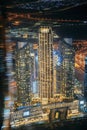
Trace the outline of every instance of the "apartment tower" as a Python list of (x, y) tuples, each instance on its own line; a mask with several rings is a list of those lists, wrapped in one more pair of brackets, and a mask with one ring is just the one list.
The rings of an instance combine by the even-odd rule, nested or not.
[(31, 75), (32, 71), (31, 73), (32, 67), (32, 59), (30, 55), (30, 47), (28, 43), (19, 42), (17, 48), (16, 46), (15, 57), (16, 66), (15, 67), (16, 71), (16, 75), (17, 89), (17, 102), (20, 104), (25, 105), (30, 104), (31, 96), (31, 81), (30, 83), (31, 79)]
[(45, 26), (41, 27), (40, 26), (39, 33), (39, 45), (38, 50), (39, 66), (39, 94), (42, 104), (48, 104), (48, 102), (50, 102), (52, 100), (54, 91), (53, 86), (53, 46), (52, 48), (53, 44), (53, 35), (51, 27)]

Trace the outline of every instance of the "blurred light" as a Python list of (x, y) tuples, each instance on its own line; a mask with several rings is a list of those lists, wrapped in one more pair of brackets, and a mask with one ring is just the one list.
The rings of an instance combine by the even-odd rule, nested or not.
[(83, 105), (84, 104), (84, 100), (82, 100), (81, 102), (80, 100), (80, 105)]
[(18, 25), (22, 22), (19, 21), (16, 21), (12, 24), (14, 25)]

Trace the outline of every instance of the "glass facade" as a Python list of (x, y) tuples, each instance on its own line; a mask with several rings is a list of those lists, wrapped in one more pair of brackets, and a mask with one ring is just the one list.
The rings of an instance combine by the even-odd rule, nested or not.
[(63, 41), (62, 40), (59, 44), (59, 46), (61, 53), (63, 57), (63, 60), (60, 67), (57, 68), (57, 86), (58, 90), (57, 88), (58, 93), (63, 94), (65, 98), (69, 98), (71, 97), (72, 99), (73, 95), (74, 80), (75, 78), (75, 66), (74, 68), (75, 60), (75, 53), (73, 47), (73, 45), (70, 45), (66, 43)]

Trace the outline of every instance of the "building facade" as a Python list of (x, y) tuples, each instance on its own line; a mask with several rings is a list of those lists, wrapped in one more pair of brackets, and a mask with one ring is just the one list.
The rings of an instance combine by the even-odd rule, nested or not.
[(63, 94), (65, 98), (66, 99), (73, 98), (73, 90), (74, 86), (75, 72), (75, 53), (72, 42), (71, 44), (63, 41), (62, 40), (59, 44), (59, 48), (63, 57), (63, 60), (61, 66), (57, 68), (57, 77), (58, 85), (57, 87), (59, 88), (58, 91), (59, 93), (59, 89), (60, 89), (60, 94)]
[(38, 59), (39, 63), (38, 61), (39, 69), (39, 96), (41, 100), (42, 104), (47, 104), (53, 97), (54, 90), (53, 85), (53, 46), (52, 48), (53, 42), (53, 35), (51, 27), (47, 27), (43, 26), (45, 27), (40, 27), (39, 32), (39, 40), (38, 55)]
[(25, 43), (20, 42), (16, 48), (15, 55), (15, 60), (16, 64), (15, 62), (16, 67), (15, 65), (16, 71), (15, 69), (16, 74), (17, 90), (17, 101), (19, 104), (26, 105), (30, 103), (31, 101), (31, 81), (32, 65), (32, 59), (30, 55), (30, 47), (28, 43), (27, 44)]

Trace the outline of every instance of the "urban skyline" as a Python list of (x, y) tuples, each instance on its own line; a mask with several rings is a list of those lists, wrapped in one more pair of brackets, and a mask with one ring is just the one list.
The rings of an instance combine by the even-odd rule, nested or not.
[[(0, 3), (0, 59), (0, 75), (1, 83), (0, 92), (1, 90), (0, 99), (0, 128), (8, 130), (7, 129), (11, 128), (12, 130), (17, 129), (26, 129), (55, 129), (60, 127), (66, 129), (79, 129), (82, 123), (82, 130), (87, 126), (85, 122), (87, 121), (87, 71), (87, 65), (86, 61), (87, 57), (87, 15), (86, 11), (87, 5), (87, 0), (80, 1), (82, 0), (74, 1), (76, 0), (32, 0), (34, 1), (28, 0), (11, 0), (7, 1), (5, 0), (1, 0)], [(52, 44), (53, 44), (49, 51), (51, 52), (52, 56), (49, 53), (47, 58), (50, 62), (49, 57), (52, 61), (51, 66), (49, 63), (46, 67), (47, 60), (43, 58), (45, 57), (46, 59), (47, 49), (43, 47), (42, 49), (39, 45), (39, 41), (43, 41), (38, 37), (40, 34), (40, 28), (44, 26), (51, 29)], [(48, 79), (52, 79), (52, 84), (50, 80), (50, 86), (47, 81), (44, 77), (48, 77), (48, 70), (46, 73), (45, 69), (50, 70), (49, 77), (53, 77)], [(46, 99), (46, 103), (44, 97), (47, 94), (44, 92), (48, 92), (47, 96), (51, 94), (54, 95)], [(49, 46), (49, 38), (43, 37), (44, 44), (46, 44), (44, 40), (45, 38), (48, 42), (48, 48)], [(52, 88), (53, 92), (46, 91), (46, 88)], [(52, 72), (49, 68), (50, 65), (52, 68)], [(39, 65), (41, 65), (43, 69), (40, 69)], [(45, 90), (40, 92), (40, 88)], [(38, 52), (41, 50), (43, 54)], [(44, 63), (43, 66), (40, 61)], [(47, 32), (46, 35), (50, 35)], [(30, 51), (27, 53), (28, 49)], [(42, 60), (40, 57), (41, 54)], [(43, 88), (41, 84), (43, 84)]]
[[(14, 102), (12, 106), (11, 107), (11, 122), (10, 122), (12, 127), (17, 127), (24, 124), (25, 120), (27, 120), (26, 123), (30, 124), (41, 121), (41, 119), (43, 123), (47, 122), (60, 119), (61, 120), (66, 120), (74, 118), (74, 116), (77, 117), (84, 116), (86, 112), (86, 104), (84, 94), (84, 85), (77, 79), (76, 74), (76, 65), (77, 61), (75, 61), (76, 57), (75, 50), (73, 42), (71, 38), (59, 39), (58, 42), (54, 42), (53, 39), (53, 31), (51, 27), (47, 26), (41, 26), (38, 32), (38, 44), (33, 45), (28, 42), (17, 42), (14, 50), (12, 56), (10, 54), (10, 58), (14, 57), (15, 61), (15, 66), (13, 70), (15, 71), (14, 78), (16, 82), (16, 89), (12, 97), (11, 98), (11, 102), (13, 101)], [(48, 90), (47, 94), (53, 94), (52, 97), (49, 96), (45, 93), (48, 85), (47, 82), (48, 82), (52, 81), (53, 85), (50, 83), (50, 87), (54, 90), (50, 92)], [(49, 72), (50, 78), (45, 78), (46, 77), (48, 76), (48, 72)], [(62, 110), (64, 115), (60, 115)], [(14, 81), (13, 84), (11, 82), (11, 86), (13, 85), (14, 87)], [(46, 76), (43, 78), (43, 74)], [(41, 89), (45, 89), (42, 92)], [(46, 96), (46, 97), (44, 101), (44, 96)], [(43, 86), (42, 84), (44, 84), (44, 88)], [(67, 115), (65, 114), (67, 111)], [(40, 68), (41, 65), (41, 70)], [(83, 81), (84, 83), (84, 78)]]
[[(7, 75), (9, 75), (9, 81), (10, 97), (6, 97), (5, 99), (8, 105), (8, 99), (11, 104), (11, 113), (9, 112), (9, 108), (5, 109), (4, 113), (4, 117), (7, 118), (7, 114), (11, 114), (10, 123), (12, 128), (15, 127), (19, 127), (25, 123), (29, 124), (36, 123), (38, 124), (40, 121), (45, 123), (48, 122), (52, 122), (56, 120), (69, 120), (75, 117), (77, 118), (79, 117), (83, 117), (85, 116), (87, 111), (86, 100), (85, 92), (86, 88), (86, 84), (82, 84), (84, 83), (84, 77), (81, 82), (78, 77), (78, 73), (81, 68), (77, 67), (80, 66), (80, 61), (79, 63), (77, 57), (79, 53), (78, 47), (79, 49), (79, 47), (80, 42), (77, 46), (74, 42), (73, 44), (72, 38), (57, 39), (55, 43), (54, 38), (54, 34), (52, 28), (49, 26), (41, 26), (38, 32), (38, 42), (33, 44), (32, 44), (28, 41), (18, 41), (14, 44), (12, 45), (16, 45), (14, 49), (9, 52), (10, 51), (8, 51), (6, 60), (7, 60), (8, 71)], [(48, 90), (48, 94), (49, 94), (53, 93), (52, 97), (49, 97), (49, 96), (45, 94), (47, 88), (46, 84), (50, 81), (52, 81), (49, 86), (54, 90), (50, 93)], [(47, 77), (49, 71), (49, 75), (51, 74), (52, 79), (48, 81), (48, 80), (42, 76), (45, 75)], [(25, 33), (23, 37), (28, 39), (28, 35)], [(85, 42), (84, 43), (84, 47), (82, 50), (86, 49)], [(9, 44), (9, 46), (7, 46), (7, 51), (9, 47), (11, 49), (12, 49)], [(26, 31), (26, 28), (24, 28), (22, 33)], [(86, 57), (82, 54), (84, 59), (83, 60), (84, 61)], [(40, 91), (40, 89), (42, 89), (46, 90), (45, 91)], [(47, 96), (44, 101), (44, 95)], [(77, 49), (77, 53), (75, 53), (75, 49)], [(40, 64), (43, 67), (39, 68)], [(14, 62), (12, 64), (12, 62), (14, 58)], [(86, 63), (84, 62), (84, 67)], [(6, 41), (9, 42), (9, 39)], [(40, 84), (44, 84), (44, 89), (43, 85)], [(53, 86), (51, 86), (52, 84), (53, 82)], [(80, 58), (81, 60), (82, 61), (82, 58)], [(51, 53), (46, 53), (49, 52)]]

